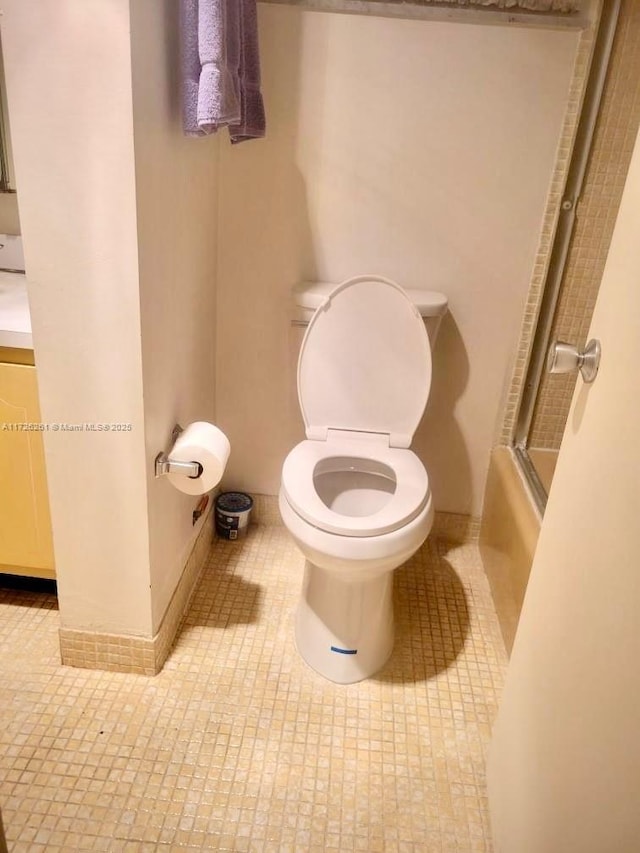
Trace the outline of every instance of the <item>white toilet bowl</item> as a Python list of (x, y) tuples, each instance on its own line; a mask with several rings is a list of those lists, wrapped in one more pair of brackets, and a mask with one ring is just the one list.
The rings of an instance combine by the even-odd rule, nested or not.
[(412, 451), (390, 448), (355, 439), (330, 437), (327, 441), (303, 441), (292, 450), (284, 462), (280, 493), (280, 510), (286, 525), (308, 560), (326, 570), (338, 574), (342, 580), (360, 581), (395, 568), (411, 556), (427, 537), (432, 521), (433, 511), (427, 474), (422, 464)]
[(295, 628), (296, 645), (300, 654), (311, 667), (335, 683), (351, 683), (370, 676), (383, 666), (393, 649), (392, 572), (421, 547), (433, 524), (433, 507), (425, 468), (410, 450), (395, 449), (346, 438), (302, 442), (289, 455), (284, 463), (279, 502), (282, 519), (307, 560)]
[(302, 594), (296, 618), (295, 636), (298, 651), (309, 665), (332, 682), (351, 683), (370, 676), (384, 665), (393, 648), (392, 572), (423, 544), (433, 524), (433, 506), (427, 473), (417, 456), (408, 448), (427, 401), (431, 376), (431, 352), (423, 320), (401, 288), (391, 281), (374, 277), (359, 277), (336, 287), (313, 316), (302, 345), (298, 368), (298, 392), (308, 436), (289, 453), (283, 467), (279, 503), (282, 519), (306, 558)]

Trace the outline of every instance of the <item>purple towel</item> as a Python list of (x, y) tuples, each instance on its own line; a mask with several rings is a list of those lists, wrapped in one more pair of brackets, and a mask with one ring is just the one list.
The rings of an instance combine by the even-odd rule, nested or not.
[(265, 118), (260, 86), (256, 0), (180, 0), (181, 18), (183, 114), (184, 134), (197, 136), (215, 133), (220, 127), (228, 126), (233, 143), (265, 135)]
[(182, 67), (183, 89), (183, 119), (185, 134), (190, 135), (204, 135), (215, 132), (218, 128), (240, 120), (241, 115), (240, 100), (239, 68), (240, 54), (238, 9), (237, 0), (181, 0)]
[(260, 68), (258, 44), (258, 29), (256, 0), (239, 0), (241, 11), (240, 63), (239, 68), (241, 99), (241, 114), (239, 122), (231, 125), (229, 131), (232, 143), (238, 143), (248, 139), (265, 137), (266, 123), (263, 101), (260, 89)]
[(241, 117), (240, 102), (239, 60), (240, 53), (238, 15), (238, 8), (236, 0), (200, 0), (198, 7), (198, 44), (201, 69), (198, 92), (197, 122), (200, 129), (205, 132), (214, 131), (219, 127), (237, 122)]

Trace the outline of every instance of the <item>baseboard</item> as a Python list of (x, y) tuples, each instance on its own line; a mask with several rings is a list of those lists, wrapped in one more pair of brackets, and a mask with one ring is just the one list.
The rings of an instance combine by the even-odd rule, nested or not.
[(210, 551), (212, 538), (212, 517), (210, 509), (203, 522), (202, 526), (163, 618), (159, 629), (155, 636), (148, 638), (97, 632), (90, 632), (65, 628), (59, 628), (61, 660), (64, 665), (90, 669), (114, 671), (152, 676), (160, 672), (169, 654), (184, 615)]

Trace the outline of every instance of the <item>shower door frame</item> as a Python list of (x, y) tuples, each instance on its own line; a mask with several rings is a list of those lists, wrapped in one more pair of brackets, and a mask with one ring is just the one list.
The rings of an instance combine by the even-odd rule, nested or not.
[(576, 209), (582, 190), (606, 79), (622, 0), (605, 0), (598, 25), (590, 68), (585, 88), (582, 106), (554, 235), (547, 272), (512, 441), (512, 448), (539, 512), (543, 516), (547, 501), (547, 492), (533, 464), (528, 451), (528, 441), (551, 338), (553, 322), (562, 286), (575, 223)]

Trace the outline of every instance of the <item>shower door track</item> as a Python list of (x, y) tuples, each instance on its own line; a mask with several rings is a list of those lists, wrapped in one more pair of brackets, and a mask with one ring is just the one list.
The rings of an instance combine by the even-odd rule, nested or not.
[(550, 340), (553, 322), (563, 280), (575, 222), (576, 207), (581, 194), (603, 93), (620, 9), (621, 0), (604, 0), (572, 153), (552, 246), (548, 268), (521, 401), (513, 439), (514, 452), (538, 510), (543, 515), (546, 506), (547, 493), (528, 454), (528, 440)]

